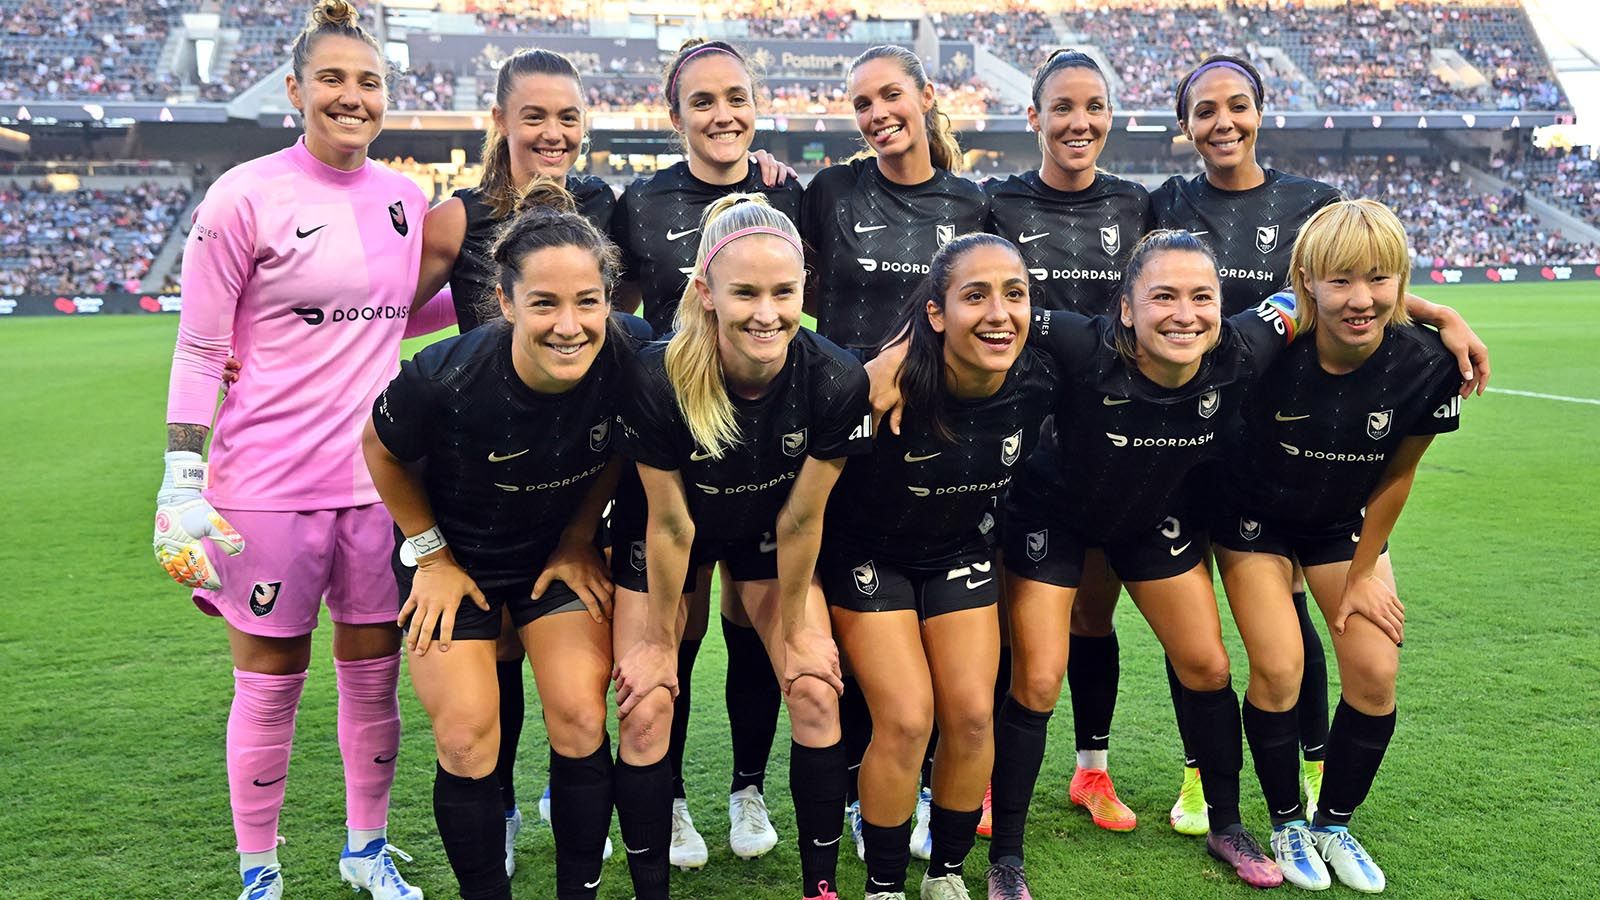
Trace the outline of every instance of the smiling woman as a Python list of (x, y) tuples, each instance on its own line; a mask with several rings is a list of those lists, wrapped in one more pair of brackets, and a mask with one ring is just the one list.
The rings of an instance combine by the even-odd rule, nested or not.
[(292, 44), (292, 69), (285, 79), (289, 102), (302, 114), (308, 150), (320, 161), (346, 172), (361, 167), (368, 147), (382, 130), (387, 101), (387, 67), (376, 40), (358, 24), (355, 8), (344, 0), (327, 0), (312, 10), (311, 23)]

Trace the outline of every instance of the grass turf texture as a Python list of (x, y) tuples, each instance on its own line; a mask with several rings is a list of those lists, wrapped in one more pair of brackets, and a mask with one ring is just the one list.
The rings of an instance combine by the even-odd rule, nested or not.
[[(0, 883), (9, 898), (232, 897), (239, 891), (223, 764), (223, 733), (232, 686), (221, 623), (200, 615), (153, 562), (149, 541), (152, 496), (159, 481), (164, 396), (176, 318), (109, 317), (89, 320), (23, 319), (0, 322), (0, 379), (9, 471), (0, 486), (13, 531), (0, 550), (0, 675), (7, 713), (0, 754), (6, 810), (0, 817)], [(1594, 896), (1595, 882), (1561, 852), (1590, 845), (1596, 710), (1600, 708), (1600, 631), (1591, 607), (1600, 590), (1600, 520), (1590, 507), (1600, 488), (1600, 407), (1492, 393), (1465, 403), (1463, 430), (1434, 443), (1392, 544), (1408, 618), (1398, 734), (1355, 830), (1388, 873), (1391, 895), (1406, 897)], [(1200, 840), (1174, 835), (1164, 819), (1178, 787), (1179, 756), (1157, 645), (1131, 604), (1122, 604), (1123, 678), (1111, 759), (1121, 796), (1142, 818), (1132, 835), (1103, 833), (1064, 799), (1073, 764), (1070, 708), (1063, 696), (1029, 823), (1029, 872), (1036, 896), (1243, 896), (1250, 891), (1206, 857)], [(673, 875), (675, 896), (706, 899), (795, 897), (798, 869), (787, 783), (787, 728), (781, 726), (767, 784), (780, 846), (760, 862), (739, 862), (726, 847), (727, 733), (721, 686), (724, 652), (714, 623), (699, 660), (686, 776), (698, 824), (713, 852), (704, 871)], [(1600, 321), (1594, 285), (1566, 284), (1429, 290), (1468, 315), (1495, 352), (1494, 386), (1600, 399), (1592, 346)], [(289, 898), (347, 898), (335, 865), (345, 831), (327, 622), (323, 622), (304, 699), (281, 831), (291, 842), (281, 851)], [(418, 859), (404, 873), (436, 899), (456, 894), (431, 815), (432, 748), (428, 724), (404, 678), (400, 692), (406, 725), (388, 833)], [(552, 895), (553, 843), (535, 815), (548, 752), (531, 702), (517, 783), (528, 824), (519, 842), (518, 896)], [(1246, 821), (1265, 838), (1267, 817), (1248, 763), (1243, 776)], [(842, 843), (843, 897), (860, 897), (863, 873), (846, 838)], [(605, 868), (604, 898), (632, 895), (620, 852)], [(987, 845), (981, 840), (969, 861), (969, 884), (979, 892)], [(1245, 657), (1224, 615), (1238, 686), (1244, 683)]]

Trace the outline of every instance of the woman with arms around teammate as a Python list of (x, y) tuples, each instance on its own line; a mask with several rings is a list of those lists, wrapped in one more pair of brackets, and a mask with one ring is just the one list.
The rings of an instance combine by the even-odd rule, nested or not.
[(800, 239), (792, 223), (757, 195), (730, 195), (711, 204), (701, 222), (693, 281), (682, 297), (675, 336), (640, 353), (638, 379), (622, 421), (623, 453), (635, 461), (649, 506), (644, 516), (622, 507), (635, 499), (619, 495), (613, 561), (618, 695), (624, 752), (647, 760), (665, 755), (676, 654), (683, 597), (699, 564), (726, 560), (745, 610), (766, 647), (789, 709), (793, 733), (790, 773), (805, 898), (833, 898), (846, 776), (838, 723), (838, 662), (821, 590), (812, 584), (826, 502), (847, 456), (870, 452), (872, 432), (867, 377), (853, 357), (799, 325), (805, 276)]
[[(630, 184), (620, 199), (612, 233), (624, 256), (625, 306), (635, 309), (642, 298), (644, 316), (661, 336), (669, 332), (696, 262), (703, 213), (712, 202), (734, 193), (758, 193), (793, 222), (800, 215), (801, 187), (798, 179), (764, 152), (750, 152), (755, 133), (757, 84), (745, 57), (729, 43), (697, 39), (686, 40), (663, 72), (663, 89), (673, 126), (682, 138), (686, 160)], [(732, 771), (729, 792), (730, 846), (742, 858), (760, 857), (776, 845), (778, 837), (770, 822), (764, 801), (765, 775), (782, 699), (760, 638), (745, 618), (723, 565), (721, 624), (729, 655), (725, 697), (732, 740)], [(708, 850), (691, 817), (682, 773), (692, 696), (692, 671), (709, 619), (710, 559), (689, 593), (687, 624), (678, 649), (679, 692), (674, 706), (670, 757), (674, 784), (672, 865), (691, 869), (707, 863)], [(622, 494), (637, 494), (640, 488), (632, 471), (625, 473)]]
[(1041, 349), (1024, 346), (1029, 329), (1028, 274), (1015, 247), (993, 234), (967, 234), (940, 248), (900, 320), (905, 353), (891, 352), (867, 366), (874, 381), (897, 381), (904, 411), (900, 433), (878, 432), (871, 455), (848, 463), (829, 509), (818, 573), (836, 630), (866, 699), (874, 728), (858, 775), (869, 900), (903, 900), (920, 769), (936, 718), (941, 728), (931, 780), (931, 859), (919, 893), (924, 900), (963, 900), (969, 896), (962, 876), (993, 762), (993, 676), (999, 662), (998, 577), (993, 539), (1001, 502), (1016, 466), (1032, 449), (1056, 391), (1055, 365)]
[[(1329, 885), (1328, 866), (1343, 884), (1365, 893), (1384, 890), (1385, 876), (1348, 829), (1352, 814), (1366, 797), (1394, 730), (1396, 677), (1405, 618), (1386, 544), (1412, 487), (1418, 463), (1436, 434), (1457, 430), (1462, 379), (1436, 332), (1411, 324), (1404, 305), (1410, 261), (1401, 224), (1389, 210), (1370, 199), (1335, 203), (1312, 216), (1293, 245), (1292, 268), (1296, 299), (1315, 314), (1306, 322), (1312, 333), (1280, 356), (1250, 395), (1242, 410), (1243, 428), (1225, 441), (1221, 508), (1212, 528), (1223, 582), (1251, 664), (1243, 721), (1274, 825), (1272, 847), (1288, 881), (1319, 890)], [(1301, 668), (1290, 597), (1293, 559), (1298, 561), (1330, 629), (1343, 689), (1329, 735), (1326, 769), (1314, 813), (1301, 806), (1295, 764), (1296, 726), (1294, 708)]]
[[(320, 603), (325, 596), (333, 623), (339, 742), (345, 770), (348, 837), (338, 865), (342, 879), (384, 900), (421, 898), (395, 870), (385, 833), (400, 734), (397, 683), (400, 635), (394, 626), (393, 576), (384, 563), (392, 524), (365, 469), (357, 462), (360, 421), (395, 369), (399, 341), (411, 317), (426, 201), (412, 182), (367, 159), (367, 148), (381, 130), (386, 106), (385, 61), (349, 2), (321, 0), (293, 44), (287, 94), (305, 122), (305, 135), (289, 149), (236, 166), (213, 184), (196, 213), (183, 260), (185, 297), (169, 387), (167, 472), (158, 496), (154, 538), (157, 557), (176, 581), (194, 588), (196, 605), (226, 622), (234, 666), (234, 696), (226, 737), (229, 788), (246, 900), (274, 900), (283, 894), (277, 831), (297, 713)], [(217, 384), (231, 347), (245, 365), (218, 412), (209, 468), (201, 456), (217, 403)], [(210, 537), (227, 555), (208, 554), (200, 539)]]
[[(610, 582), (593, 538), (614, 486), (612, 428), (633, 340), (648, 336), (645, 323), (630, 316), (629, 334), (612, 321), (606, 292), (615, 273), (615, 250), (555, 181), (536, 182), (490, 252), (499, 272), (495, 295), (502, 319), (428, 347), (409, 362), (376, 402), (363, 440), (367, 464), (399, 528), (394, 559), (417, 694), (432, 720), (438, 759), (434, 788), (434, 814), (463, 898), (510, 898), (509, 876), (499, 850), (503, 819), (497, 764), (499, 752), (496, 644), (508, 613), (532, 663), (549, 734), (557, 898), (594, 898), (600, 881), (601, 852), (615, 800), (626, 834), (637, 819), (664, 824), (669, 811), (638, 806), (665, 786), (639, 783), (653, 775), (612, 763), (606, 728), (606, 691), (611, 669)], [(665, 857), (629, 857), (639, 898), (667, 897)]]

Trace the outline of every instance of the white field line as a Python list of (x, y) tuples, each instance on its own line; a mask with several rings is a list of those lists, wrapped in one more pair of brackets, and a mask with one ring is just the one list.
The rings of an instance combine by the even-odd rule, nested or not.
[(1488, 392), (1541, 399), (1600, 406), (1600, 399), (1593, 399), (1526, 391), (1491, 387), (1487, 388)]

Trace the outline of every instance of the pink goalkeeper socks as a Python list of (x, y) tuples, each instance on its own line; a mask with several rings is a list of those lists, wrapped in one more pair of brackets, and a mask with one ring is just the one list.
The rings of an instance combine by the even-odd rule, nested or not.
[(334, 660), (338, 691), (338, 737), (345, 773), (348, 828), (355, 830), (380, 830), (385, 828), (401, 728), (396, 688), (399, 668), (399, 652), (382, 658), (350, 661)]

